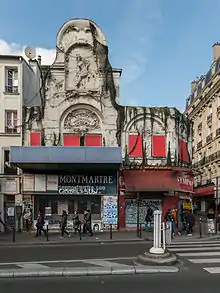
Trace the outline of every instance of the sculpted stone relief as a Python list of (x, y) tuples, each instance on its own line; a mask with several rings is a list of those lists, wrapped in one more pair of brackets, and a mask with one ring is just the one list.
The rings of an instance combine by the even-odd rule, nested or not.
[(72, 133), (84, 133), (95, 130), (100, 129), (100, 124), (99, 119), (95, 113), (89, 110), (85, 109), (77, 109), (68, 114), (64, 122), (64, 129), (70, 130), (74, 132)]
[(60, 98), (64, 98), (65, 95), (64, 90), (64, 80), (57, 80), (54, 78), (52, 78), (48, 83), (48, 87), (46, 88), (48, 95), (48, 97), (49, 105), (53, 108), (58, 106), (60, 101)]
[(88, 47), (77, 47), (69, 51), (65, 59), (66, 65), (66, 89), (68, 94), (68, 91), (89, 92), (87, 91), (95, 92), (99, 92), (99, 80), (97, 66), (92, 50)]

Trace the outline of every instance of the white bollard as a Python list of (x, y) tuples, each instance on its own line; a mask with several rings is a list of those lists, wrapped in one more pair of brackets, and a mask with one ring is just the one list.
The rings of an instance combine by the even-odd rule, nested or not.
[(162, 246), (161, 239), (161, 226), (162, 212), (160, 211), (154, 211), (154, 241), (153, 246), (150, 250), (150, 253), (155, 254), (162, 254), (164, 253), (164, 249), (160, 246)]
[(162, 225), (162, 229), (163, 233), (162, 231), (163, 239), (163, 248), (165, 252), (166, 246), (166, 239), (165, 232), (166, 226), (165, 228), (165, 224), (163, 221)]

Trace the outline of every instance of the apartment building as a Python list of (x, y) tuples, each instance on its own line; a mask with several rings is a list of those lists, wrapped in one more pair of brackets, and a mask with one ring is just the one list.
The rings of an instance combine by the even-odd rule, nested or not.
[(187, 100), (186, 111), (187, 116), (193, 123), (193, 160), (195, 201), (199, 204), (200, 211), (205, 211), (211, 205), (215, 206), (217, 196), (217, 205), (218, 203), (218, 192), (220, 180), (218, 179), (220, 175), (220, 44), (216, 42), (213, 46), (213, 61), (207, 73), (191, 83), (191, 93)]
[(20, 175), (18, 169), (10, 165), (10, 146), (21, 146), (23, 143), (23, 121), (24, 119), (23, 114), (26, 106), (32, 105), (32, 100), (36, 103), (38, 102), (35, 96), (39, 88), (40, 76), (39, 70), (37, 68), (37, 63), (29, 64), (20, 56), (4, 55), (0, 55), (0, 163), (0, 211), (5, 220), (9, 222), (10, 218), (10, 207), (14, 207), (15, 202), (19, 202), (20, 194)]

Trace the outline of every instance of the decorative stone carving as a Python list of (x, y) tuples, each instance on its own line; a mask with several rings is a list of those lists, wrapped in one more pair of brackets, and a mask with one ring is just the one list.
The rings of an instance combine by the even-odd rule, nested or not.
[(80, 47), (75, 47), (70, 50), (66, 53), (65, 64), (66, 86), (65, 85), (66, 91), (71, 91), (86, 92), (90, 91), (95, 92), (99, 92), (100, 86), (100, 80), (97, 67), (96, 58), (93, 53), (90, 46), (82, 46)]
[(86, 133), (86, 132), (95, 130), (100, 129), (100, 126), (99, 119), (95, 113), (89, 110), (85, 110), (81, 109), (79, 110), (75, 110), (68, 114), (64, 122), (64, 129), (67, 129), (72, 131), (76, 133)]
[(64, 80), (57, 80), (54, 78), (49, 81), (47, 91), (50, 90), (49, 94), (48, 97), (49, 95), (48, 101), (49, 99), (49, 105), (53, 108), (58, 106), (59, 105), (59, 101), (60, 97), (64, 97)]

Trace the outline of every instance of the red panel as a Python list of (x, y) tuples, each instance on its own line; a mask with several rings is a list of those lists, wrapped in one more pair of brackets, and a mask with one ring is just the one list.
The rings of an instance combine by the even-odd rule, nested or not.
[(142, 141), (142, 136), (140, 135), (129, 135), (129, 156), (134, 157), (141, 157), (143, 156)]
[(213, 184), (211, 185), (198, 187), (194, 189), (195, 193), (194, 197), (195, 196), (200, 196), (202, 197), (207, 196), (214, 195), (215, 191), (214, 192), (215, 185)]
[(41, 133), (39, 132), (31, 132), (30, 135), (30, 146), (41, 146)]
[(179, 161), (189, 163), (190, 159), (189, 160), (188, 146), (187, 142), (182, 141), (184, 140), (179, 139)]
[(85, 146), (102, 146), (102, 135), (100, 134), (87, 134), (85, 137)]
[(63, 142), (64, 146), (80, 146), (80, 135), (74, 134), (64, 134), (63, 137)]
[(166, 157), (166, 137), (164, 136), (152, 136), (152, 156), (155, 157)]
[(141, 171), (133, 170), (125, 170), (124, 172), (123, 170), (126, 191), (132, 192), (135, 191), (172, 191), (179, 190), (179, 186), (176, 175), (176, 172), (171, 170), (144, 170), (146, 171), (139, 170)]

